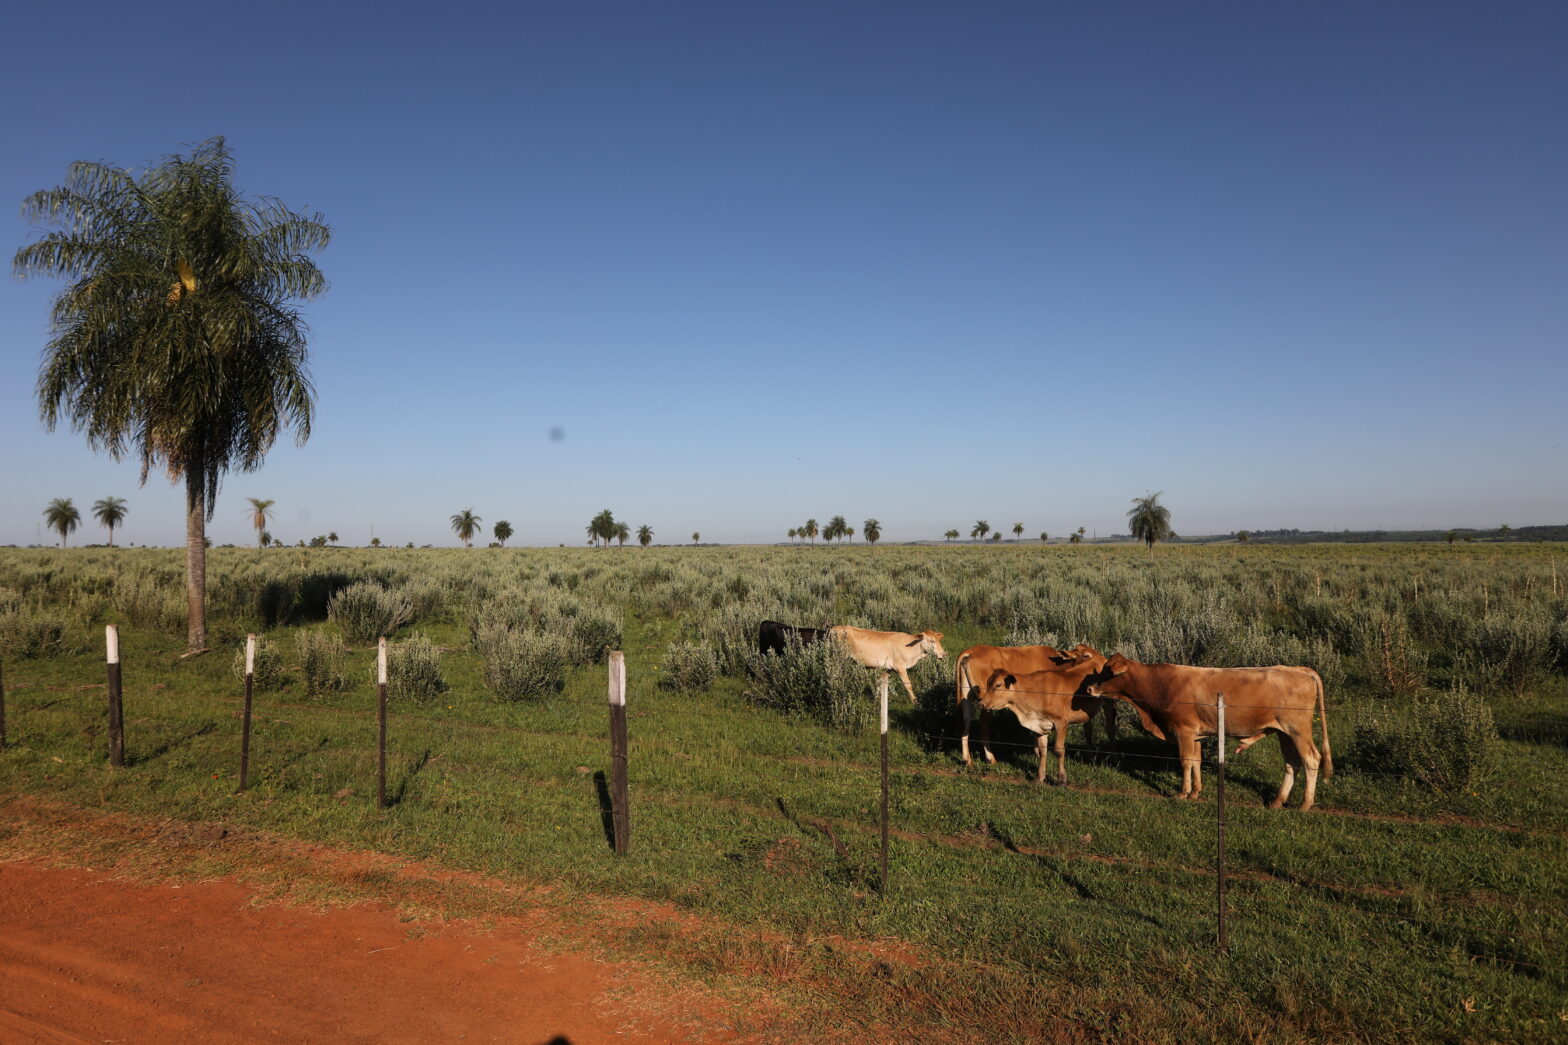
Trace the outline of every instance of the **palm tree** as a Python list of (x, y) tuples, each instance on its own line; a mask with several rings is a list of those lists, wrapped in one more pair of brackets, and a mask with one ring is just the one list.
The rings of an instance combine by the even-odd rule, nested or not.
[(1249, 531), (1244, 529), (1238, 531), (1237, 534), (1238, 541), (1243, 544), (1248, 543), (1250, 536)]
[(127, 514), (126, 501), (121, 498), (110, 496), (97, 501), (94, 506), (94, 514), (99, 523), (107, 527), (109, 532), (108, 545), (113, 548), (113, 530), (122, 523)]
[(259, 545), (263, 549), (273, 544), (273, 538), (270, 532), (264, 530), (258, 537)]
[(852, 542), (854, 536), (856, 531), (854, 527), (850, 527), (846, 526), (843, 531), (843, 536)]
[(1020, 522), (1016, 522), (1013, 527), (1012, 530), (1015, 536), (1015, 540), (1021, 538), (1021, 536), (1024, 531), (1024, 525)]
[(1133, 537), (1144, 541), (1151, 553), (1155, 543), (1177, 536), (1170, 526), (1170, 514), (1167, 508), (1157, 503), (1162, 491), (1132, 500), (1133, 506), (1127, 513)]
[(818, 522), (813, 518), (807, 520), (800, 532), (811, 540), (814, 545), (819, 532)]
[(504, 519), (496, 523), (493, 528), (493, 534), (497, 541), (503, 546), (510, 537), (513, 536), (514, 531), (510, 523)]
[(616, 536), (616, 528), (617, 524), (612, 512), (606, 508), (594, 516), (586, 528), (591, 543), (603, 542), (607, 547), (610, 540)]
[(68, 534), (76, 529), (80, 521), (80, 515), (70, 498), (57, 498), (50, 501), (43, 513), (46, 525), (61, 535), (62, 547), (66, 546)]
[(1042, 543), (1048, 542), (1048, 532), (1042, 531), (1040, 534), (1040, 539)]
[(1083, 536), (1082, 527), (1078, 531), (1070, 533), (1069, 538), (1069, 543), (1073, 545), (1081, 544), (1083, 540)]
[(792, 527), (788, 529), (787, 534), (788, 537), (792, 542), (796, 539), (798, 530)]
[[(251, 507), (247, 511), (251, 522), (258, 534), (258, 539), (264, 533), (269, 522), (275, 515), (272, 508), (276, 501), (269, 499), (247, 498)], [(261, 546), (265, 547), (267, 543), (263, 542)]]
[(694, 531), (691, 536), (694, 544), (700, 543), (700, 533)]
[(329, 543), (335, 546), (339, 540), (339, 535), (335, 532), (329, 532), (327, 539)]
[(374, 548), (379, 548), (382, 543), (380, 537), (372, 537), (370, 542), (370, 546)]
[(641, 546), (645, 548), (651, 543), (654, 535), (653, 531), (649, 525), (644, 524), (639, 527), (637, 533), (637, 538)]
[(948, 529), (944, 535), (948, 541), (952, 541), (960, 536), (960, 531), (956, 529)]
[(846, 521), (842, 515), (834, 515), (822, 532), (824, 540), (830, 541), (836, 539), (840, 539), (845, 535)]
[(471, 547), (472, 539), (480, 530), (481, 517), (474, 514), (472, 508), (468, 508), (450, 517), (451, 525), (454, 531), (460, 538), (466, 547)]
[(992, 534), (991, 533), (991, 538), (992, 542), (999, 542), (1002, 538), (1002, 532), (999, 530)]
[(880, 523), (876, 518), (871, 518), (864, 521), (862, 529), (867, 543), (875, 544), (881, 537)]
[(619, 546), (624, 547), (625, 542), (629, 539), (631, 535), (629, 525), (624, 522), (617, 521), (614, 525), (614, 531), (613, 535), (617, 541)]
[(982, 539), (989, 533), (991, 528), (988, 522), (983, 520), (978, 520), (975, 524), (971, 531), (971, 538), (978, 537)]
[(276, 200), (248, 201), (232, 184), (233, 160), (222, 138), (214, 138), (139, 175), (101, 163), (73, 163), (63, 186), (34, 193), (22, 205), (26, 219), (58, 227), (14, 255), (15, 272), (72, 280), (53, 302), (52, 332), (38, 382), (42, 419), (50, 430), (63, 419), (116, 459), (132, 452), (140, 459), (143, 482), (155, 465), (184, 482), (186, 495), (187, 641), (192, 652), (205, 649), (205, 523), (213, 516), (222, 477), (229, 469), (256, 470), (282, 428), (292, 427), (300, 444), (309, 436), (314, 401), (306, 363), (306, 328), (293, 303), (320, 295), (327, 283), (308, 253), (326, 246), (332, 233), (320, 216), (292, 213)]

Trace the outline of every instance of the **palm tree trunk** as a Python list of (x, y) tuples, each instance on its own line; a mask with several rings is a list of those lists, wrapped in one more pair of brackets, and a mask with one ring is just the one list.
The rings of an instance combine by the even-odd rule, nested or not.
[(112, 525), (108, 527), (108, 543), (109, 547), (113, 548), (113, 532), (114, 528)]
[(186, 473), (187, 539), (188, 650), (192, 652), (206, 648), (205, 609), (205, 498), (203, 466), (199, 460), (189, 463)]

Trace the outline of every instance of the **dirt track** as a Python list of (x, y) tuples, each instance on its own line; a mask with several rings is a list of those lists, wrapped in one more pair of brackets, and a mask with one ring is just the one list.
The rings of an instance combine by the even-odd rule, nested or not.
[(56, 869), (16, 862), (0, 864), (0, 1043), (148, 1042), (502, 1042), (522, 1045), (735, 1040), (726, 1034), (694, 1037), (691, 1026), (723, 1026), (698, 1012), (648, 1008), (658, 989), (629, 981), (617, 967), (585, 958), (551, 954), (530, 944), (522, 927), (503, 925), (485, 933), (455, 923), (410, 925), (388, 906), (366, 904), (325, 911), (293, 906), (254, 906), (250, 889), (232, 882), (148, 885), (129, 884), (99, 872)]

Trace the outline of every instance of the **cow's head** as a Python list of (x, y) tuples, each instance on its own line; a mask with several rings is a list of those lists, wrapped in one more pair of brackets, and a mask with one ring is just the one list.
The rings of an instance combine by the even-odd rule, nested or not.
[(946, 656), (945, 649), (941, 646), (942, 633), (931, 631), (923, 631), (911, 642), (906, 645), (910, 647), (919, 647), (921, 653), (935, 656), (938, 660), (944, 660)]
[(1088, 695), (1098, 697), (1125, 697), (1127, 689), (1127, 670), (1135, 663), (1118, 652), (1105, 661), (1086, 681), (1086, 691)]
[(1062, 652), (1056, 661), (1060, 666), (1069, 666), (1089, 662), (1093, 662), (1096, 668), (1100, 667), (1107, 659), (1098, 650), (1086, 643), (1080, 643)]
[(981, 705), (988, 710), (997, 710), (1009, 706), (1012, 702), (1012, 697), (1017, 685), (1017, 677), (1005, 669), (998, 669), (994, 671), (980, 692)]

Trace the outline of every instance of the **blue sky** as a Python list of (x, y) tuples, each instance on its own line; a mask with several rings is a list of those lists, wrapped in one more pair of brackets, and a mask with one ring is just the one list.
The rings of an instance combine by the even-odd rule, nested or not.
[[(11, 4), (0, 22), (9, 89), (0, 102), (0, 224), (13, 251), (34, 236), (18, 205), (86, 158), (135, 168), (215, 134), (229, 138), (241, 188), (326, 217), (335, 241), (317, 258), (333, 289), (309, 305), (318, 424), (305, 448), (281, 441), (258, 473), (229, 475), (209, 532), (217, 543), (250, 540), (245, 497), (276, 499), (278, 537), (454, 544), (447, 517), (470, 505), (489, 524), (507, 518), (524, 544), (576, 543), (601, 507), (665, 540), (774, 541), (808, 517), (880, 518), (886, 540), (933, 538), (984, 517), (994, 526), (1120, 532), (1131, 497), (1161, 489), (1177, 530), (1487, 526), (1568, 521), (1562, 406), (1568, 375), (1568, 135), (1563, 134), (1568, 10), (1562, 3), (737, 3), (271, 5), (163, 12), (89, 1), (60, 12)], [(34, 390), (53, 282), (0, 282), (0, 543), (33, 543), (48, 499), (126, 496), (132, 511), (119, 539), (165, 545), (184, 539), (179, 490), (90, 451), (79, 433), (41, 429)]]

